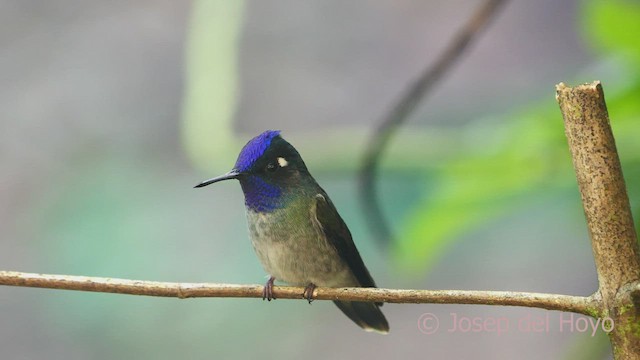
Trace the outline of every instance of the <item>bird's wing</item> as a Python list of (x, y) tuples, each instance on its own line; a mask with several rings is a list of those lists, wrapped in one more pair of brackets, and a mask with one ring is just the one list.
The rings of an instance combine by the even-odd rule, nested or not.
[(376, 287), (375, 283), (364, 264), (362, 259), (353, 241), (348, 227), (338, 213), (335, 207), (329, 198), (325, 193), (319, 193), (314, 197), (315, 209), (315, 220), (321, 231), (323, 231), (327, 240), (336, 250), (339, 255), (348, 265), (354, 275), (362, 287)]

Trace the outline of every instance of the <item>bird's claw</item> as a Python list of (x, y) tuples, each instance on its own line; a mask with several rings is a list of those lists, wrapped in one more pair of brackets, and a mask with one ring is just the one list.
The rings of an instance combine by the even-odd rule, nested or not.
[(275, 277), (271, 276), (264, 286), (262, 294), (262, 299), (265, 300), (269, 301), (274, 300), (276, 299), (273, 293), (273, 289)]
[(313, 294), (316, 288), (316, 285), (312, 283), (309, 283), (305, 288), (303, 293), (303, 297), (309, 302), (310, 305), (313, 300)]

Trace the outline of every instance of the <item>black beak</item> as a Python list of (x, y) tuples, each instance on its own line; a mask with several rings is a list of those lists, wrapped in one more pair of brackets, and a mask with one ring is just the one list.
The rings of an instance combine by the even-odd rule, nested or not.
[(217, 182), (225, 180), (236, 179), (241, 175), (241, 173), (234, 169), (229, 172), (223, 175), (204, 181), (194, 186), (194, 188), (198, 188), (206, 186), (211, 184)]

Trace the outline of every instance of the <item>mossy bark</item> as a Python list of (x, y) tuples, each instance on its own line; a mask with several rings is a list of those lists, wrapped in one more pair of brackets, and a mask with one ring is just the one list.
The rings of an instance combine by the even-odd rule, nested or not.
[(614, 320), (615, 327), (609, 334), (613, 348), (615, 359), (640, 359), (640, 303), (636, 295), (640, 281), (640, 259), (637, 239), (619, 158), (610, 124), (603, 91), (599, 81), (590, 84), (568, 87), (562, 83), (556, 86), (557, 93), (556, 97), (564, 117), (565, 131), (570, 148), (592, 245), (599, 283), (598, 296), (601, 307), (599, 312), (602, 317), (608, 316)]

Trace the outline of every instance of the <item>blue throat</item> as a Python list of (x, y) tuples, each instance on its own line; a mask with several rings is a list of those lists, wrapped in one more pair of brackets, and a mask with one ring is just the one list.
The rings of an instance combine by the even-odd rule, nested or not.
[(270, 212), (285, 206), (281, 188), (276, 185), (268, 183), (258, 176), (250, 176), (240, 181), (245, 198), (245, 204), (247, 208), (257, 212)]

